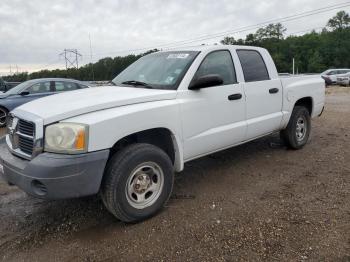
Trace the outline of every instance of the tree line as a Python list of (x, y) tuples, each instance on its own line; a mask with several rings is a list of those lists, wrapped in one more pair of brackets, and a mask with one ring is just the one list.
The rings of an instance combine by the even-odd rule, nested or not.
[[(271, 24), (257, 30), (255, 33), (249, 34), (243, 39), (238, 39), (228, 36), (219, 42), (225, 45), (230, 44), (236, 45), (259, 46), (267, 49), (271, 54), (280, 73), (292, 72), (292, 61), (294, 58), (296, 70), (300, 73), (319, 73), (329, 68), (350, 68), (350, 15), (344, 11), (340, 11), (333, 17), (328, 22), (325, 28), (320, 32), (313, 31), (300, 36), (293, 35), (285, 36), (287, 30), (281, 23)], [(133, 62), (145, 55), (159, 50), (155, 49), (142, 54), (135, 55), (119, 56), (113, 58), (109, 57), (104, 58), (95, 63), (86, 64), (78, 69), (67, 69), (43, 70), (31, 73), (19, 73), (9, 76), (2, 77), (8, 81), (24, 81), (29, 79), (55, 77), (71, 78), (88, 81), (95, 80), (111, 80)]]

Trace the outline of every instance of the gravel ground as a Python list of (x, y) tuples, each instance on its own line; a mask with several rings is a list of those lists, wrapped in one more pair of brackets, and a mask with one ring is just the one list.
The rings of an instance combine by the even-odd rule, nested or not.
[(177, 175), (173, 195), (167, 206), (159, 215), (142, 223), (129, 225), (117, 221), (105, 209), (97, 197), (65, 201), (44, 201), (31, 198), (14, 187), (9, 187), (0, 181), (0, 260), (9, 261), (147, 261), (155, 260), (174, 261), (257, 261), (350, 261), (350, 88), (329, 88), (327, 92), (327, 103), (325, 113), (313, 122), (313, 131), (309, 144), (300, 151), (287, 150), (278, 144), (278, 136), (271, 136), (188, 163), (184, 172)]

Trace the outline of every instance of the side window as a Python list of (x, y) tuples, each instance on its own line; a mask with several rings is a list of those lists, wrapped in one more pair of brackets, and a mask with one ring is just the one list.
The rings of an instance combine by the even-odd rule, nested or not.
[(349, 72), (349, 70), (340, 70), (340, 73), (338, 74), (345, 74)]
[(76, 83), (68, 82), (56, 81), (55, 84), (55, 89), (57, 92), (70, 91), (74, 90), (79, 89), (78, 85)]
[(26, 89), (30, 94), (34, 94), (50, 92), (50, 82), (40, 82), (42, 83), (37, 83), (33, 85)]
[(207, 55), (198, 69), (195, 75), (195, 78), (210, 74), (218, 74), (223, 80), (224, 85), (232, 84), (236, 83), (236, 76), (234, 67), (231, 55), (229, 51), (224, 50), (222, 51), (216, 51), (211, 53)]
[(269, 80), (269, 75), (264, 61), (260, 53), (254, 50), (237, 50), (237, 53), (241, 63), (244, 75), (245, 81), (248, 82), (260, 81)]

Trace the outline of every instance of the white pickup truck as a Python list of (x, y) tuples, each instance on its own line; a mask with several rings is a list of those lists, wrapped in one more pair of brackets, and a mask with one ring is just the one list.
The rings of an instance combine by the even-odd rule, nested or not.
[(141, 58), (117, 76), (113, 81), (114, 85), (70, 92), (47, 97), (25, 104), (11, 112), (8, 121), (8, 134), (2, 140), (0, 151), (0, 170), (8, 183), (16, 185), (31, 195), (47, 199), (75, 198), (100, 193), (104, 203), (108, 210), (122, 221), (133, 222), (145, 219), (159, 211), (169, 198), (173, 189), (174, 173), (183, 170), (185, 162), (277, 132), (281, 132), (281, 136), (290, 148), (300, 149), (307, 143), (311, 128), (310, 119), (322, 113), (325, 101), (325, 82), (319, 77), (308, 76), (279, 78), (273, 61), (266, 49), (243, 46), (222, 46), (216, 45), (154, 53)]

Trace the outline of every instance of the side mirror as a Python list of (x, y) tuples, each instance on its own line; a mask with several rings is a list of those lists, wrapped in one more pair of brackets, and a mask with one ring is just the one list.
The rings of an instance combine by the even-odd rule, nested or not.
[(190, 85), (188, 89), (191, 90), (197, 90), (202, 88), (206, 88), (214, 86), (222, 85), (223, 83), (223, 79), (217, 74), (209, 74), (200, 77), (194, 80)]
[(22, 96), (25, 96), (31, 94), (27, 91), (23, 91), (19, 94)]

